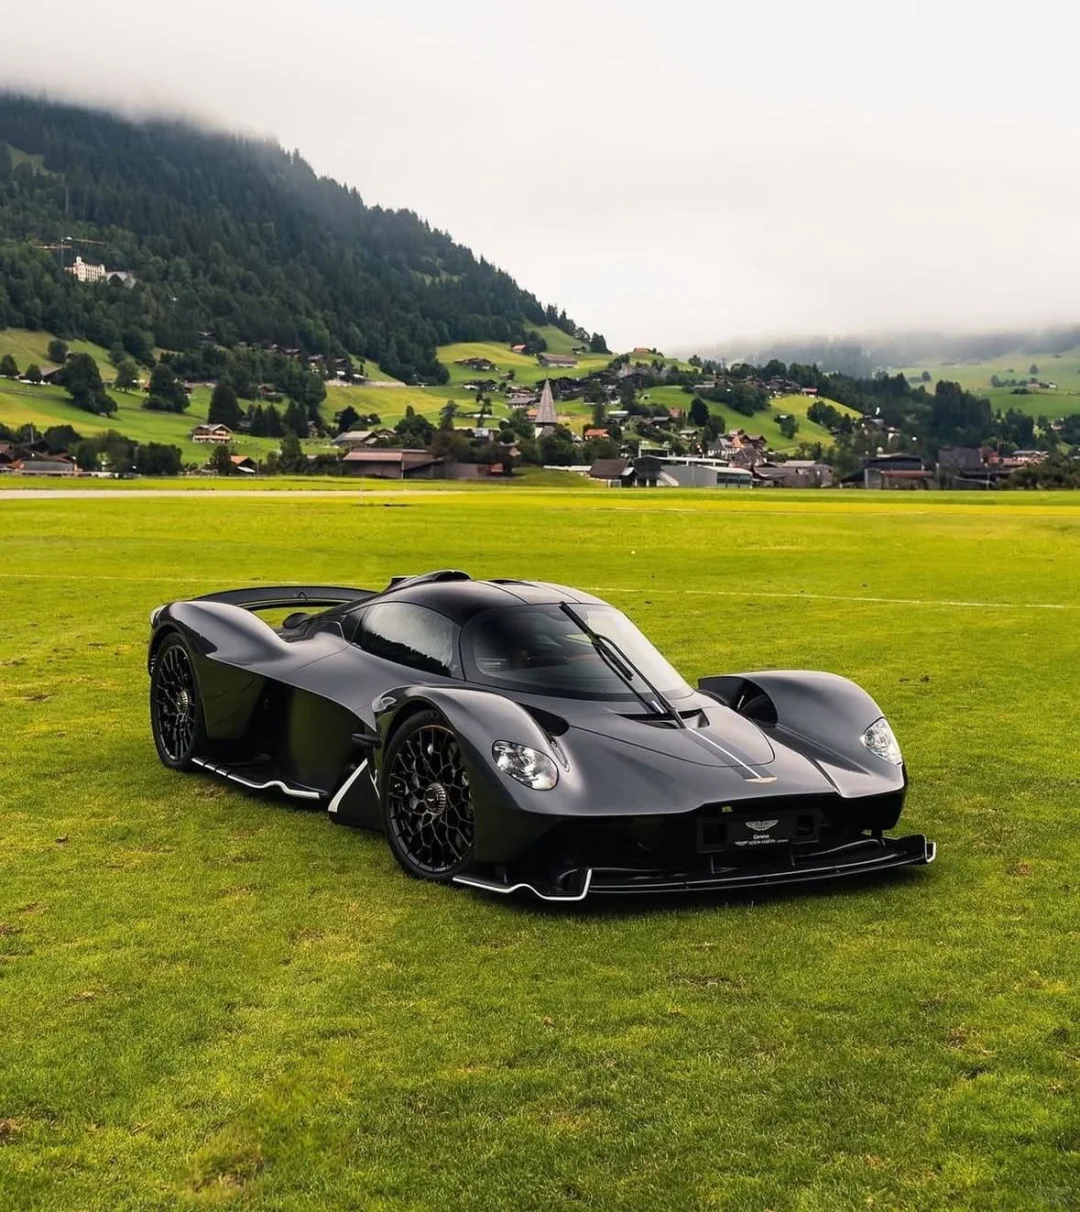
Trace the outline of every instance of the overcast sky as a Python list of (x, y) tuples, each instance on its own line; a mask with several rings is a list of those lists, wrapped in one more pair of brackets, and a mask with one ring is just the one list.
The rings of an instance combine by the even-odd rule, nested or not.
[(355, 185), (369, 203), (412, 208), (617, 345), (697, 346), (755, 334), (835, 334), (942, 326), (965, 328), (1080, 320), (1080, 153), (1075, 76), (1080, 46), (1080, 8), (1063, 0), (1030, 0), (1019, 6), (984, 0), (914, 0), (888, 5), (865, 0), (699, 0), (515, 3), (510, 0), (305, 0), (172, 0), (5, 0), (0, 45), (0, 81), (68, 96), (185, 112), (221, 125), (273, 135), (325, 173)]

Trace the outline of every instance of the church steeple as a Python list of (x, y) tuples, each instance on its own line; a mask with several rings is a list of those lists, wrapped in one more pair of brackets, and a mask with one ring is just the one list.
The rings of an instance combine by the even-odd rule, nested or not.
[(554, 428), (558, 423), (554, 402), (549, 379), (545, 381), (537, 411), (535, 424), (538, 436), (543, 436)]

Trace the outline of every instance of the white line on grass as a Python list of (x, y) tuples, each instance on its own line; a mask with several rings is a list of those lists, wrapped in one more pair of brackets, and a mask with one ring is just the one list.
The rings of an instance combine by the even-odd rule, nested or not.
[(816, 600), (892, 605), (990, 609), (1034, 609), (1061, 610), (1078, 609), (1078, 604), (1039, 603), (1031, 602), (997, 602), (933, 599), (912, 599), (857, 595), (835, 595), (803, 592), (747, 591), (650, 587), (594, 587), (582, 587), (593, 593), (658, 594), (667, 593), (748, 598), (764, 598)]

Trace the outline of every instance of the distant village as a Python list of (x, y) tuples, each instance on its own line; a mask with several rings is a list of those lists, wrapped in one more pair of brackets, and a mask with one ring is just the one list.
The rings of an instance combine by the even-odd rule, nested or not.
[[(878, 416), (844, 417), (862, 436), (860, 466), (840, 472), (824, 457), (795, 457), (772, 450), (764, 433), (754, 431), (754, 411), (785, 397), (810, 397), (812, 418), (818, 389), (781, 374), (733, 376), (722, 367), (680, 367), (642, 346), (579, 378), (571, 374), (588, 348), (582, 345), (569, 354), (536, 352), (536, 365), (553, 373), (538, 386), (518, 384), (513, 366), (504, 370), (487, 356), (466, 357), (453, 364), (471, 376), (456, 386), (474, 394), (476, 408), (448, 401), (438, 429), (423, 419), (408, 418), (391, 429), (350, 409), (341, 410), (331, 428), (306, 417), (290, 423), (297, 438), (328, 440), (333, 452), (301, 455), (311, 471), (384, 479), (484, 479), (509, 477), (525, 461), (618, 488), (843, 488), (866, 489), (995, 488), (1022, 468), (1037, 465), (1048, 457), (1046, 450), (1020, 449), (1004, 453), (988, 447), (943, 446), (932, 464), (910, 450), (896, 449), (898, 433)], [(234, 441), (256, 431), (254, 406), (232, 426), (214, 419), (192, 426), (189, 440), (211, 452), (205, 464), (174, 468), (194, 475), (253, 475), (305, 469), (234, 452)], [(0, 475), (73, 476), (86, 472), (73, 449), (58, 448), (56, 435), (73, 427), (63, 426), (41, 433), (0, 434)], [(306, 371), (342, 385), (399, 386), (371, 380), (350, 360), (307, 355), (303, 350), (266, 344), (261, 351), (304, 363)], [(735, 390), (758, 402), (747, 410), (748, 425), (722, 430), (704, 402)], [(77, 260), (67, 270), (88, 283), (112, 279), (128, 285), (134, 275)], [(650, 390), (660, 386), (679, 386), (688, 399), (686, 408), (651, 403)], [(62, 382), (62, 367), (49, 366), (23, 381)], [(592, 419), (569, 419), (564, 406), (574, 402), (591, 405)], [(771, 418), (792, 437), (798, 427), (794, 416), (769, 412)], [(283, 400), (270, 384), (257, 389), (259, 400)], [(90, 474), (111, 474), (107, 455)], [(505, 405), (509, 417), (493, 416), (494, 399)], [(822, 423), (838, 411), (822, 401)], [(516, 356), (532, 351), (523, 343), (508, 346)]]

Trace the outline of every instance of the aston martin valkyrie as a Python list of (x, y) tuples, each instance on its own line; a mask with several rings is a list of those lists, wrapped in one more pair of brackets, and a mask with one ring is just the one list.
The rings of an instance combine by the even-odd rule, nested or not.
[[(473, 580), (464, 572), (445, 570), (392, 580), (383, 591), (324, 586), (256, 587), (173, 602), (152, 612), (148, 661), (151, 728), (158, 756), (170, 768), (206, 772), (254, 792), (274, 792), (324, 808), (335, 822), (381, 831), (399, 865), (411, 876), (503, 893), (526, 889), (546, 900), (576, 901), (591, 894), (714, 889), (807, 882), (933, 861), (936, 847), (921, 835), (893, 838), (908, 781), (898, 742), (873, 698), (849, 680), (822, 672), (768, 671), (704, 677), (693, 689), (622, 612), (587, 593), (543, 581)], [(290, 611), (275, 627), (258, 615)]]

